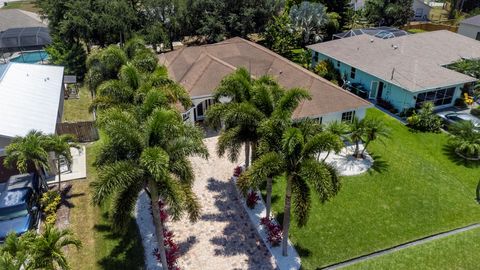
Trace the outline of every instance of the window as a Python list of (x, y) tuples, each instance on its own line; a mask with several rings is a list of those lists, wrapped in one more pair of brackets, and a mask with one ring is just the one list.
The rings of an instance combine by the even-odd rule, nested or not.
[(341, 64), (341, 62), (339, 61), (337, 61), (337, 67), (340, 68)]
[(190, 111), (188, 111), (182, 114), (183, 120), (183, 121), (187, 121), (190, 117)]
[(342, 113), (342, 117), (341, 121), (344, 122), (352, 122), (352, 121), (355, 116), (355, 111), (350, 111)]
[(319, 124), (322, 124), (323, 120), (323, 117), (319, 117), (314, 119), (317, 120)]
[(356, 71), (357, 70), (353, 67), (351, 67), (350, 78), (355, 79)]
[(480, 42), (480, 32), (477, 32), (476, 39), (477, 40), (479, 40)]
[(314, 62), (318, 62), (319, 54), (318, 52), (314, 52)]
[(448, 105), (452, 103), (453, 97), (455, 93), (455, 87), (450, 87), (452, 88), (441, 89), (418, 94), (416, 98), (416, 108), (419, 108), (425, 102), (433, 102), (435, 106), (437, 106)]

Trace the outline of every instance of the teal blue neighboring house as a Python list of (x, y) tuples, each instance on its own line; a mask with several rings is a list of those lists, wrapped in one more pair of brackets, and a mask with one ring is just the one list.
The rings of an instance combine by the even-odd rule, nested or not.
[(434, 103), (437, 109), (453, 106), (455, 99), (460, 98), (463, 87), (470, 87), (477, 79), (446, 68), (450, 64), (463, 59), (480, 59), (480, 42), (449, 31), (434, 31), (386, 39), (377, 38), (369, 35), (362, 35), (329, 41), (308, 46), (312, 53), (312, 65), (314, 66), (320, 61), (328, 59), (332, 61), (334, 65), (341, 73), (343, 78), (352, 83), (361, 83), (368, 91), (368, 98), (373, 101), (381, 99), (389, 102), (400, 112), (406, 109), (419, 106), (426, 101), (430, 101)]

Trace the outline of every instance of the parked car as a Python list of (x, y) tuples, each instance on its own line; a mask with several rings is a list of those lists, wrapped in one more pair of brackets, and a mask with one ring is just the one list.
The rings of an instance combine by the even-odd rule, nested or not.
[(443, 121), (445, 126), (447, 127), (457, 122), (466, 121), (471, 121), (474, 125), (476, 128), (480, 128), (480, 119), (472, 115), (467, 113), (455, 112), (448, 111), (446, 112), (442, 112), (438, 114), (439, 116)]
[(3, 242), (8, 233), (13, 232), (20, 235), (37, 227), (40, 215), (39, 206), (40, 189), (38, 178), (35, 174), (24, 174), (22, 175), (16, 175), (11, 177), (0, 192), (0, 242)]

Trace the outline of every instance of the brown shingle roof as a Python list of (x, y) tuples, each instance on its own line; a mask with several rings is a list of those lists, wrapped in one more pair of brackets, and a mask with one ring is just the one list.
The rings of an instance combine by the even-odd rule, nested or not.
[(392, 39), (379, 39), (364, 35), (335, 40), (308, 46), (308, 48), (326, 55), (370, 74), (391, 83), (413, 92), (475, 81), (476, 79), (443, 67), (464, 58), (471, 59), (480, 57), (480, 42), (449, 31), (442, 30), (403, 36)]
[(304, 101), (294, 113), (294, 118), (325, 115), (329, 113), (346, 111), (371, 106), (369, 102), (358, 97), (271, 51), (259, 45), (241, 38), (233, 38), (219, 43), (201, 46), (183, 48), (179, 50), (160, 55), (160, 63), (167, 67), (172, 78), (183, 85), (192, 97), (211, 95), (224, 77), (232, 72), (237, 68), (243, 67), (248, 69), (255, 78), (264, 75), (270, 75), (277, 79), (282, 86), (287, 88), (300, 87), (308, 89), (312, 96), (312, 101)]

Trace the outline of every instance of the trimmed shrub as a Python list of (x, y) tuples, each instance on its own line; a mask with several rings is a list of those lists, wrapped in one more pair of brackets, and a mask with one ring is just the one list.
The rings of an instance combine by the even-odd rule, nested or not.
[(57, 215), (56, 213), (60, 204), (61, 200), (61, 196), (58, 191), (54, 190), (52, 190), (44, 193), (40, 199), (41, 207), (44, 213), (45, 217), (45, 221), (46, 225), (54, 225), (56, 222)]
[(434, 104), (430, 102), (425, 102), (422, 106), (418, 113), (415, 112), (409, 117), (407, 119), (408, 126), (413, 129), (425, 132), (439, 132), (442, 125), (442, 122), (440, 117), (433, 113)]
[(279, 246), (282, 240), (282, 229), (280, 225), (278, 224), (272, 219), (265, 217), (263, 218), (262, 218), (260, 223), (267, 229), (268, 234), (267, 239), (272, 246)]
[(260, 199), (260, 198), (257, 193), (257, 192), (254, 191), (250, 191), (247, 196), (246, 200), (246, 204), (250, 209), (254, 209), (257, 203)]
[(381, 107), (394, 114), (398, 113), (398, 110), (394, 107), (392, 103), (386, 100), (382, 99), (378, 99), (377, 101), (377, 105)]

